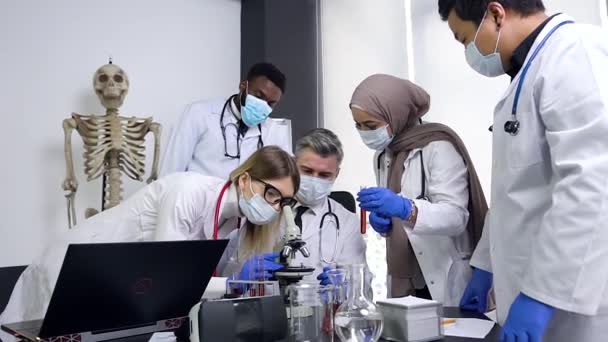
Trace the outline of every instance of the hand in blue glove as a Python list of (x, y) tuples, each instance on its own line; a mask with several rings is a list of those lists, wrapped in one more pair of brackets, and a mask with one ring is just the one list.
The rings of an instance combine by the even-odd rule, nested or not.
[(492, 273), (480, 269), (474, 268), (471, 280), (470, 280), (460, 301), (460, 308), (469, 311), (476, 311), (480, 313), (484, 313), (487, 311), (488, 303), (488, 298), (489, 292), (492, 286), (493, 277)]
[(331, 285), (329, 284), (338, 285), (342, 285), (345, 281), (346, 274), (344, 270), (340, 269), (337, 269), (327, 266), (323, 268), (323, 272), (318, 275), (317, 280), (319, 280), (321, 285)]
[(327, 266), (323, 268), (323, 272), (321, 273), (317, 276), (317, 280), (319, 280), (321, 285), (329, 285), (331, 284), (331, 280), (329, 278), (328, 271), (330, 271), (334, 268)]
[(501, 334), (500, 342), (541, 342), (546, 329), (549, 322), (552, 318), (555, 310), (554, 308), (527, 296), (521, 292), (510, 307), (509, 313)]
[(401, 196), (386, 188), (376, 187), (372, 187), (361, 190), (357, 195), (357, 200), (361, 208), (371, 212), (375, 212), (381, 215), (389, 218), (398, 217), (404, 220), (410, 216), (412, 210), (412, 206), (410, 200)]
[(380, 215), (375, 212), (372, 212), (369, 216), (369, 220), (371, 225), (374, 230), (380, 234), (386, 234), (391, 231), (392, 227), (392, 223), (391, 219), (388, 218)]
[(272, 272), (280, 269), (284, 267), (283, 265), (276, 262), (276, 260), (279, 256), (279, 253), (266, 253), (268, 254), (257, 255), (250, 257), (244, 264), (238, 276), (238, 280), (259, 280), (268, 279), (272, 277)]

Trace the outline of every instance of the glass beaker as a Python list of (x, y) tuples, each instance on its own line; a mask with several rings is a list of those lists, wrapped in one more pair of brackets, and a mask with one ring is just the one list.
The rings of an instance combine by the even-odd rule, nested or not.
[(333, 341), (334, 324), (333, 319), (334, 314), (333, 305), (333, 286), (324, 286), (312, 283), (301, 283), (288, 286), (289, 301), (290, 341)]
[(341, 267), (332, 269), (326, 272), (331, 283), (335, 288), (334, 294), (335, 312), (341, 304), (346, 301), (347, 297), (347, 282), (348, 280), (347, 269)]
[(346, 342), (356, 341), (367, 342), (376, 341), (380, 338), (383, 327), (383, 317), (375, 305), (366, 295), (366, 264), (355, 264), (348, 266), (348, 273), (349, 279), (347, 289), (348, 289), (347, 300), (341, 304), (336, 313), (334, 323), (336, 332), (340, 340)]

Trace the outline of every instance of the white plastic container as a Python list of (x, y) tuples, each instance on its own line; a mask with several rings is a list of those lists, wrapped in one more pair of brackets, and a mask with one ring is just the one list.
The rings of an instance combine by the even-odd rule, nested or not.
[(384, 329), (382, 335), (383, 339), (394, 341), (420, 342), (433, 341), (443, 338), (442, 313), (442, 307), (439, 302), (408, 296), (410, 297), (394, 298), (377, 301), (377, 305), (384, 317)]

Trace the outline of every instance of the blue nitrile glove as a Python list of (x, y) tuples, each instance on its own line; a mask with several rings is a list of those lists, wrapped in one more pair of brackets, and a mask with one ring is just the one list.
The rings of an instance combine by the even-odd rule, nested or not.
[(317, 280), (319, 280), (321, 285), (330, 285), (331, 283), (331, 282), (327, 273), (329, 271), (333, 269), (332, 267), (327, 266), (323, 268), (323, 272), (321, 273), (317, 276)]
[(391, 231), (392, 227), (392, 223), (391, 219), (388, 218), (380, 215), (375, 212), (372, 212), (369, 216), (369, 220), (371, 225), (374, 230), (380, 234), (386, 234)]
[(268, 279), (272, 277), (272, 272), (280, 269), (285, 267), (275, 261), (279, 257), (279, 253), (266, 253), (268, 254), (257, 255), (250, 257), (244, 264), (238, 276), (238, 280), (253, 280)]
[(471, 279), (467, 286), (460, 302), (460, 308), (469, 311), (476, 311), (480, 313), (484, 313), (487, 311), (488, 301), (488, 295), (491, 288), (492, 287), (493, 277), (492, 273), (480, 269), (474, 268)]
[(545, 331), (549, 322), (552, 318), (555, 310), (554, 308), (527, 296), (521, 292), (511, 306), (509, 312), (508, 316), (501, 333), (501, 342), (542, 342)]
[(412, 206), (410, 200), (401, 196), (386, 188), (378, 187), (372, 187), (361, 190), (357, 195), (357, 200), (359, 203), (360, 208), (364, 209), (370, 212), (375, 212), (383, 216), (391, 218), (394, 217), (398, 217), (404, 220), (410, 216), (412, 210)]

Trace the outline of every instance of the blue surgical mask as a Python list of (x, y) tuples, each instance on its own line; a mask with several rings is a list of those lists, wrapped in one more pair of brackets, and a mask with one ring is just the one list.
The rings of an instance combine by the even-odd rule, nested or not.
[(248, 221), (256, 225), (262, 225), (270, 223), (278, 217), (278, 211), (273, 208), (260, 194), (254, 192), (250, 181), (250, 187), (253, 197), (247, 200), (242, 192), (239, 201), (239, 207), (242, 213), (244, 214)]
[(377, 151), (381, 151), (385, 149), (391, 142), (393, 138), (389, 135), (388, 130), (388, 125), (386, 125), (381, 127), (374, 130), (362, 130), (358, 129), (358, 131), (364, 144), (370, 148)]
[(323, 179), (316, 177), (301, 175), (300, 178), (300, 186), (296, 197), (303, 205), (310, 206), (315, 206), (320, 204), (326, 200), (332, 189), (333, 185), (333, 181)]
[(482, 75), (489, 77), (496, 77), (504, 74), (505, 73), (500, 54), (498, 51), (498, 46), (500, 38), (501, 29), (499, 29), (498, 35), (494, 52), (487, 55), (481, 53), (476, 45), (476, 39), (483, 23), (487, 15), (487, 11), (479, 26), (473, 41), (466, 46), (465, 55), (466, 60), (470, 67)]
[(265, 121), (271, 113), (272, 109), (267, 102), (251, 94), (247, 94), (245, 99), (245, 103), (241, 110), (241, 114), (243, 122), (249, 127), (253, 127), (258, 125)]

